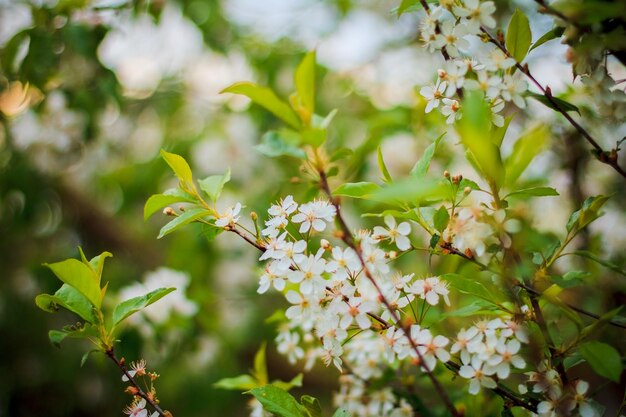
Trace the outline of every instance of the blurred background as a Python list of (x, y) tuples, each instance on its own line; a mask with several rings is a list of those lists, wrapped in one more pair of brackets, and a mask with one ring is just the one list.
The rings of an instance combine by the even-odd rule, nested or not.
[[(158, 303), (159, 308), (132, 320), (121, 335), (120, 354), (130, 361), (145, 357), (149, 368), (163, 375), (156, 383), (163, 406), (182, 416), (247, 415), (247, 396), (213, 387), (217, 380), (247, 372), (262, 341), (274, 338), (274, 325), (265, 320), (284, 303), (277, 296), (258, 296), (258, 254), (233, 236), (222, 235), (212, 243), (193, 225), (157, 241), (158, 230), (167, 220), (158, 215), (144, 223), (142, 208), (148, 197), (174, 185), (172, 174), (158, 155), (161, 148), (186, 156), (197, 178), (231, 169), (233, 178), (222, 199), (223, 206), (239, 201), (262, 217), (272, 201), (289, 193), (303, 199), (311, 184), (284, 179), (300, 176), (298, 161), (287, 158), (270, 159), (255, 148), (263, 133), (280, 122), (241, 96), (219, 95), (220, 90), (237, 81), (248, 80), (272, 87), (284, 98), (293, 90), (292, 73), (305, 51), (317, 48), (320, 115), (339, 108), (331, 133), (330, 148), (350, 148), (339, 175), (351, 181), (377, 180), (376, 149), (380, 146), (393, 176), (406, 175), (425, 148), (446, 129), (443, 116), (425, 113), (419, 87), (434, 82), (443, 59), (426, 52), (416, 40), (421, 12), (395, 15), (401, 0), (265, 0), (101, 0), (0, 0), (0, 378), (0, 417), (120, 415), (128, 399), (118, 371), (100, 355), (92, 355), (82, 368), (79, 360), (89, 345), (69, 340), (59, 350), (49, 343), (46, 333), (76, 319), (69, 313), (46, 314), (34, 306), (35, 294), (55, 291), (60, 284), (41, 264), (78, 256), (79, 245), (90, 258), (106, 250), (114, 253), (104, 269), (110, 292), (119, 300), (162, 286), (176, 286), (178, 290)], [(568, 216), (589, 195), (623, 190), (623, 185), (611, 170), (593, 162), (584, 144), (566, 139), (574, 133), (541, 104), (529, 101), (527, 109), (515, 118), (509, 132), (512, 137), (539, 122), (550, 126), (554, 134), (550, 149), (526, 172), (528, 183), (550, 183), (566, 199), (537, 199), (523, 208), (536, 217), (533, 226), (546, 233), (561, 233)], [(556, 41), (534, 51), (529, 64), (540, 80), (581, 107), (592, 132), (607, 150), (626, 134), (624, 102), (603, 115), (601, 105), (588, 101), (589, 87), (578, 82), (571, 88), (571, 65), (565, 59), (566, 47)], [(603, 251), (614, 263), (624, 265), (624, 193), (615, 196), (605, 215), (585, 237), (587, 246)], [(505, 22), (517, 6), (530, 17), (534, 40), (552, 27), (552, 19), (538, 14), (533, 1), (498, 1), (499, 22)], [(470, 178), (474, 175), (455, 139), (449, 139), (430, 172), (440, 176), (445, 168)], [(320, 396), (328, 405), (337, 371), (318, 367), (306, 377), (303, 392)], [(269, 377), (287, 380), (299, 373), (268, 343)], [(617, 302), (606, 295), (588, 302), (592, 308)], [(614, 79), (626, 78), (622, 65), (610, 61)], [(406, 260), (405, 266), (418, 273), (426, 271), (422, 264)], [(614, 296), (621, 291), (612, 277), (604, 277)], [(351, 224), (367, 223), (353, 216)]]

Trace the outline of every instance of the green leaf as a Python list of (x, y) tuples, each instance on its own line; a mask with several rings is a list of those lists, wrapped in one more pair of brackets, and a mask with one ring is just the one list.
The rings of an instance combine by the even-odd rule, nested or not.
[(499, 147), (501, 146), (509, 126), (513, 118), (513, 115), (505, 118), (503, 126), (497, 127), (492, 131), (491, 136), (491, 141)]
[(523, 189), (512, 192), (507, 195), (505, 199), (512, 197), (521, 198), (533, 197), (548, 196), (558, 196), (559, 194), (554, 188), (548, 187), (533, 187), (531, 188)]
[(610, 197), (600, 195), (589, 197), (584, 201), (581, 209), (573, 213), (568, 220), (567, 226), (566, 227), (568, 232), (575, 230), (580, 230), (582, 229), (602, 215), (599, 210), (607, 202)]
[(75, 259), (68, 259), (61, 262), (50, 264), (43, 264), (51, 269), (54, 274), (63, 282), (73, 287), (87, 298), (92, 305), (99, 309), (101, 305), (99, 282), (95, 272), (88, 266), (81, 262)]
[(266, 386), (250, 390), (249, 393), (253, 395), (262, 405), (265, 410), (279, 417), (309, 417), (308, 412), (304, 407), (297, 402), (295, 398), (286, 391), (272, 385), (266, 385)]
[(55, 330), (49, 330), (48, 335), (49, 339), (52, 344), (57, 347), (60, 347), (60, 343), (68, 336), (68, 333), (63, 331)]
[(392, 178), (385, 164), (381, 148), (379, 146), (377, 152), (377, 157), (379, 169), (381, 173), (383, 176), (384, 181), (388, 183), (392, 181)]
[(316, 128), (310, 128), (308, 129), (304, 129), (301, 133), (301, 143), (310, 145), (314, 147), (318, 147), (322, 145), (326, 141), (327, 137), (327, 133), (326, 129)]
[(598, 319), (588, 326), (583, 329), (580, 334), (580, 341), (586, 340), (592, 337), (596, 337), (600, 334), (603, 329), (607, 327), (623, 308), (625, 306), (620, 306), (604, 314)]
[(222, 192), (223, 188), (226, 183), (230, 181), (231, 177), (231, 172), (229, 167), (224, 175), (214, 175), (198, 181), (200, 187), (209, 197), (213, 202), (216, 202)]
[(176, 290), (177, 289), (172, 287), (170, 288), (160, 288), (150, 292), (142, 296), (135, 297), (124, 301), (117, 305), (113, 310), (112, 319), (113, 326), (117, 326), (122, 321), (133, 314), (152, 304), (168, 294)]
[(158, 236), (157, 239), (159, 239), (174, 231), (180, 227), (203, 217), (211, 216), (211, 211), (203, 208), (194, 208), (186, 211), (162, 227)]
[(571, 253), (571, 254), (583, 257), (594, 261), (607, 268), (624, 276), (626, 276), (626, 271), (622, 269), (617, 265), (611, 262), (601, 259), (591, 252), (582, 250), (578, 250)]
[(351, 416), (349, 412), (344, 409), (341, 408), (336, 410), (332, 417), (349, 417)]
[(505, 174), (501, 159), (499, 147), (489, 139), (489, 131), (491, 127), (491, 112), (486, 103), (481, 92), (476, 92), (468, 91), (464, 98), (462, 108), (463, 116), (457, 124), (458, 129), (462, 142), (471, 155), (468, 159), (475, 167), (479, 173), (489, 181), (494, 183), (498, 188), (502, 185)]
[(307, 409), (311, 417), (322, 417), (322, 411), (320, 403), (318, 399), (308, 395), (303, 395), (301, 398), (301, 402), (303, 406)]
[(266, 362), (266, 343), (264, 342), (256, 353), (254, 360), (254, 369), (253, 374), (254, 378), (258, 381), (261, 386), (268, 385), (269, 381)]
[(315, 113), (315, 76), (316, 54), (315, 50), (314, 50), (307, 53), (296, 69), (294, 79), (296, 90), (301, 103), (307, 111), (309, 115), (309, 117)]
[(441, 274), (441, 278), (447, 281), (453, 289), (459, 292), (477, 297), (494, 304), (495, 300), (503, 299), (501, 296), (496, 296), (495, 289), (488, 289), (487, 286), (475, 278), (469, 278), (459, 274), (453, 273)]
[(450, 218), (449, 213), (446, 207), (443, 204), (435, 213), (433, 218), (434, 224), (435, 229), (442, 233), (446, 228)]
[(538, 47), (551, 40), (559, 38), (563, 35), (565, 28), (563, 27), (557, 26), (552, 29), (540, 37), (532, 46), (529, 51), (529, 52)]
[(517, 141), (510, 156), (506, 160), (505, 164), (506, 174), (506, 183), (510, 185), (514, 184), (530, 163), (540, 152), (544, 150), (547, 145), (550, 135), (549, 129), (544, 125), (540, 125), (524, 133)]
[[(105, 259), (114, 256), (109, 252), (106, 251), (93, 258), (89, 261), (88, 265), (90, 265), (94, 271), (96, 275), (98, 284), (100, 285), (104, 266)], [(81, 251), (82, 253), (82, 248)]]
[(275, 131), (270, 131), (263, 135), (260, 144), (256, 145), (254, 148), (261, 153), (269, 157), (290, 156), (302, 159), (306, 159), (306, 153), (298, 147), (299, 141), (291, 139), (284, 131), (279, 132)]
[(588, 278), (591, 274), (586, 271), (569, 271), (562, 276), (553, 276), (552, 281), (558, 285), (563, 288), (571, 288), (582, 284), (585, 282), (585, 278)]
[(562, 99), (552, 96), (550, 101), (545, 95), (531, 92), (527, 92), (526, 95), (540, 102), (549, 108), (556, 111), (562, 110), (566, 112), (575, 111), (580, 115), (580, 111), (578, 107)]
[(380, 189), (380, 186), (374, 183), (368, 182), (359, 182), (357, 183), (347, 183), (343, 184), (333, 191), (333, 195), (367, 199), (370, 195)]
[(376, 190), (368, 199), (389, 204), (401, 205), (406, 204), (410, 204), (414, 206), (419, 206), (426, 205), (434, 201), (439, 201), (447, 196), (448, 192), (448, 184), (442, 181), (433, 179), (420, 179), (413, 177), (408, 177), (406, 179), (389, 184), (387, 187)]
[(162, 194), (156, 194), (149, 197), (144, 206), (144, 220), (146, 220), (159, 210), (167, 206), (177, 203), (185, 202), (192, 203), (197, 201), (189, 194), (177, 188), (178, 189), (172, 189), (167, 191)]
[(278, 380), (272, 381), (272, 383), (271, 384), (277, 387), (286, 391), (288, 391), (294, 387), (301, 387), (302, 385), (303, 379), (303, 375), (304, 374), (300, 373), (299, 374), (295, 376), (292, 380), (288, 381), (287, 382)]
[(182, 184), (186, 185), (191, 188), (193, 187), (193, 183), (192, 172), (186, 160), (182, 156), (172, 153), (166, 152), (165, 150), (161, 150), (161, 154), (164, 159), (173, 171), (176, 176)]
[(518, 63), (521, 63), (525, 58), (530, 46), (532, 39), (531, 31), (528, 19), (523, 12), (518, 9), (516, 9), (508, 25), (506, 36), (506, 47), (509, 52)]
[(246, 391), (250, 390), (259, 386), (259, 383), (250, 375), (245, 374), (234, 377), (221, 379), (213, 385), (217, 388), (231, 390), (237, 390)]
[(432, 159), (441, 140), (445, 136), (446, 132), (443, 132), (440, 136), (436, 138), (434, 142), (429, 145), (425, 150), (421, 158), (417, 162), (411, 170), (410, 174), (415, 177), (423, 177), (427, 173)]
[(221, 93), (231, 93), (243, 95), (249, 98), (255, 103), (263, 107), (295, 129), (300, 129), (301, 123), (295, 112), (290, 108), (288, 104), (278, 98), (274, 92), (269, 88), (258, 86), (257, 84), (249, 82), (238, 82), (221, 91)]
[(82, 368), (86, 362), (91, 353), (99, 352), (100, 351), (96, 349), (92, 349), (83, 354), (81, 358), (80, 367)]
[(597, 374), (615, 382), (619, 382), (623, 367), (622, 366), (621, 357), (618, 351), (610, 345), (596, 341), (590, 341), (579, 346), (579, 351), (583, 357)]
[(63, 285), (55, 294), (55, 295), (43, 294), (38, 295), (35, 299), (36, 305), (43, 310), (49, 312), (53, 313), (57, 312), (59, 307), (62, 307), (76, 314), (89, 323), (96, 323), (96, 318), (93, 309), (94, 308), (91, 302), (74, 288), (67, 284), (63, 284)]

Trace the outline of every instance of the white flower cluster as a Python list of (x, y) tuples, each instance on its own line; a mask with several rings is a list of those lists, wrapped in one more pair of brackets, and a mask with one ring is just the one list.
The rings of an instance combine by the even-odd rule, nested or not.
[(508, 378), (511, 372), (511, 367), (522, 369), (527, 365), (524, 360), (519, 354), (521, 343), (528, 343), (528, 336), (524, 327), (514, 320), (497, 318), (489, 321), (483, 319), (467, 329), (463, 329), (458, 333), (456, 342), (451, 346), (451, 353), (459, 354), (462, 364), (459, 372), (460, 376), (470, 380), (469, 393), (477, 395), (482, 385), (487, 388), (493, 388), (497, 386), (495, 377), (500, 381)]
[(505, 102), (512, 102), (521, 109), (527, 105), (522, 95), (529, 87), (520, 72), (512, 74), (510, 70), (515, 64), (515, 60), (508, 57), (494, 45), (490, 45), (488, 49), (478, 54), (470, 52), (470, 38), (480, 36), (481, 27), (492, 29), (497, 25), (492, 15), (495, 11), (495, 6), (493, 1), (480, 2), (476, 0), (463, 0), (459, 2), (441, 2), (440, 6), (433, 7), (421, 26), (421, 37), (427, 49), (432, 52), (439, 51), (445, 52), (450, 59), (445, 64), (438, 72), (438, 79), (434, 85), (422, 87), (420, 93), (428, 102), (425, 110), (427, 114), (442, 104), (440, 111), (446, 118), (448, 124), (454, 123), (460, 116), (460, 105), (457, 90), (464, 88), (483, 91), (492, 111), (492, 122), (497, 126), (502, 126), (505, 120), (499, 113), (504, 107)]
[[(590, 385), (585, 380), (577, 380), (572, 384), (564, 386), (558, 372), (549, 366), (546, 362), (542, 362), (537, 367), (537, 371), (528, 372), (528, 383), (531, 387), (532, 392), (536, 394), (542, 394), (545, 399), (538, 404), (537, 410), (539, 417), (556, 417), (564, 415), (586, 417), (599, 417), (601, 414), (590, 399), (586, 395)], [(522, 394), (526, 394), (528, 388), (526, 384), (521, 384), (519, 389)]]
[[(290, 363), (303, 362), (305, 369), (310, 369), (318, 360), (349, 372), (341, 376), (336, 402), (356, 416), (411, 416), (409, 404), (395, 397), (390, 389), (372, 390), (370, 381), (382, 378), (386, 369), (396, 369), (402, 361), (427, 372), (433, 371), (439, 362), (448, 363), (454, 354), (460, 364), (459, 376), (469, 380), (469, 392), (476, 395), (482, 386), (494, 388), (497, 382), (509, 377), (512, 368), (523, 369), (526, 363), (520, 355), (521, 343), (528, 343), (527, 331), (520, 323), (508, 317), (480, 321), (468, 329), (461, 329), (454, 344), (445, 336), (436, 334), (421, 321), (429, 308), (443, 304), (450, 305), (448, 283), (436, 276), (420, 278), (394, 270), (389, 263), (397, 256), (396, 250), (403, 252), (412, 249), (410, 237), (411, 227), (407, 221), (399, 223), (391, 216), (384, 217), (385, 227), (377, 226), (372, 230), (360, 230), (353, 235), (357, 246), (350, 247), (342, 243), (333, 245), (323, 237), (337, 236), (329, 226), (335, 219), (337, 208), (325, 199), (299, 204), (289, 195), (269, 208), (265, 228), (261, 231), (263, 252), (258, 260), (266, 261), (259, 283), (258, 293), (265, 293), (273, 289), (284, 295), (290, 305), (285, 312), (286, 321), (280, 328), (276, 339), (278, 351), (287, 357)], [(494, 235), (492, 226), (478, 221), (480, 214), (468, 209), (462, 209), (452, 218), (446, 238), (463, 250), (470, 249), (479, 255), (484, 252), (484, 240)], [(224, 224), (235, 228), (241, 204), (224, 214)]]

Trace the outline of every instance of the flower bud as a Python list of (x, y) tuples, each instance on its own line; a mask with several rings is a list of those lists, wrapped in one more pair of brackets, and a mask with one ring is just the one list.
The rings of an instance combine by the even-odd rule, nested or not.
[(133, 395), (137, 395), (139, 391), (136, 387), (132, 386), (128, 386), (125, 390), (126, 393)]
[(392, 260), (397, 258), (397, 252), (392, 250), (387, 253), (389, 259), (393, 259)]
[(324, 250), (328, 250), (331, 249), (331, 245), (329, 241), (325, 239), (321, 239), (320, 241), (320, 245)]
[(174, 216), (176, 214), (174, 210), (170, 207), (166, 207), (163, 211), (163, 214), (169, 216)]
[(448, 170), (445, 170), (443, 175), (444, 175), (445, 178), (450, 178), (450, 174)]
[(257, 213), (253, 211), (251, 213), (250, 211), (250, 216), (253, 221), (257, 221), (258, 217)]
[(465, 187), (464, 190), (464, 194), (466, 195), (470, 194), (472, 190), (471, 189), (470, 187)]

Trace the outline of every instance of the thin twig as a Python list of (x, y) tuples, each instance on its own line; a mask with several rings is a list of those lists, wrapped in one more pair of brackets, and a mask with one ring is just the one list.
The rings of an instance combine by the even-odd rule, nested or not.
[(132, 376), (128, 371), (123, 363), (115, 356), (114, 349), (111, 347), (110, 349), (105, 351), (105, 353), (118, 367), (137, 391), (136, 395), (137, 395), (146, 400), (146, 401), (160, 416), (165, 417), (172, 417), (171, 413), (163, 411), (160, 406), (146, 393), (142, 389), (137, 383)]
[[(586, 140), (593, 148), (597, 159), (601, 162), (612, 167), (617, 172), (626, 179), (626, 172), (618, 164), (616, 150), (609, 152), (604, 150), (586, 129), (585, 129), (570, 116), (554, 98), (549, 87), (543, 87), (539, 81), (532, 75), (527, 66), (515, 60), (515, 67), (528, 77), (533, 82), (542, 93), (542, 94), (550, 103)], [(492, 36), (485, 28), (481, 26), (481, 32), (508, 57), (515, 59), (501, 42)]]
[[(340, 226), (341, 231), (343, 232), (342, 238), (343, 242), (355, 251), (359, 259), (363, 269), (364, 274), (377, 291), (381, 301), (385, 306), (395, 322), (400, 324), (400, 318), (394, 308), (385, 297), (383, 292), (368, 268), (362, 254), (360, 246), (355, 243), (352, 233), (342, 216), (339, 204), (336, 203), (330, 190), (325, 171), (319, 168), (320, 182), (320, 187), (335, 207), (336, 211), (336, 218)], [(428, 368), (424, 366), (422, 368), (429, 378), (438, 394), (451, 414), (456, 417), (462, 416), (453, 404), (440, 382)], [(400, 328), (406, 337), (413, 350), (422, 364), (424, 363), (423, 356), (419, 349), (417, 343), (412, 339), (409, 328), (399, 325)]]

